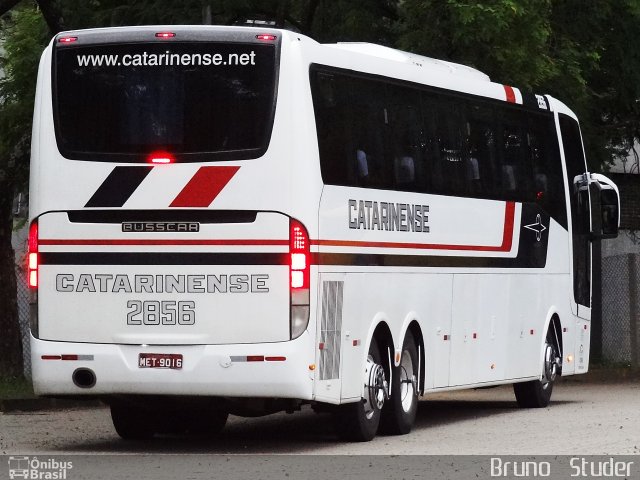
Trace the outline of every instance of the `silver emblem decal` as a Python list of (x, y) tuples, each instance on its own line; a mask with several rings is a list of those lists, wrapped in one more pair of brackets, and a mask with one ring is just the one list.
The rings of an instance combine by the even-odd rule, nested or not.
[(539, 213), (536, 218), (536, 223), (525, 225), (524, 228), (526, 228), (535, 232), (537, 241), (541, 241), (542, 235), (542, 234), (547, 228), (542, 223), (541, 216)]

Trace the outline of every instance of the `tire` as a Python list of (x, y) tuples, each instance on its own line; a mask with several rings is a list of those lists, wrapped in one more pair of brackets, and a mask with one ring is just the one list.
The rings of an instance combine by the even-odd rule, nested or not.
[(229, 414), (226, 410), (220, 409), (212, 409), (204, 411), (199, 411), (191, 416), (189, 424), (188, 432), (198, 435), (217, 435), (222, 431), (226, 424)]
[(551, 329), (547, 334), (545, 345), (542, 379), (527, 382), (517, 383), (513, 385), (517, 404), (522, 408), (544, 408), (549, 405), (555, 380), (560, 367), (558, 363), (559, 352), (552, 338)]
[[(371, 364), (376, 371), (381, 372), (375, 366), (381, 367), (381, 354), (377, 343), (374, 337), (371, 342), (368, 354), (367, 367), (364, 377), (365, 389), (365, 398), (358, 402), (346, 404), (338, 406), (334, 414), (334, 419), (336, 431), (339, 437), (344, 440), (359, 442), (371, 441), (377, 433), (380, 421), (381, 409), (376, 402), (369, 401), (368, 387), (369, 381), (368, 375), (371, 370)], [(382, 372), (382, 381), (386, 385), (386, 376)]]
[(384, 406), (381, 416), (380, 432), (385, 434), (392, 435), (402, 435), (410, 432), (415, 421), (418, 405), (418, 354), (415, 340), (411, 332), (407, 332), (404, 340), (400, 365), (394, 368), (390, 395), (390, 399)]
[(148, 416), (143, 410), (132, 405), (116, 403), (111, 405), (111, 415), (113, 424), (116, 431), (120, 437), (126, 440), (140, 440), (152, 438), (155, 432), (153, 419)]

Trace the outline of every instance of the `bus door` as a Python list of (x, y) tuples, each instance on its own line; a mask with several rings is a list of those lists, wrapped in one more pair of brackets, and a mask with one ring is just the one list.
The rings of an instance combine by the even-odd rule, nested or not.
[(580, 317), (590, 321), (591, 315), (591, 282), (592, 260), (590, 203), (589, 185), (588, 176), (579, 127), (577, 122), (569, 116), (559, 114), (559, 120), (567, 172), (567, 186), (570, 198), (571, 229), (572, 247), (572, 261), (573, 297), (572, 310)]

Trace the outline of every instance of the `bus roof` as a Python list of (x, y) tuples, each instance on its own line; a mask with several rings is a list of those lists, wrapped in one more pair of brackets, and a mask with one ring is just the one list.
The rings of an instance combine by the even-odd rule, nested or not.
[(458, 76), (466, 77), (470, 79), (490, 82), (489, 76), (474, 68), (464, 65), (428, 57), (380, 45), (363, 42), (341, 42), (334, 44), (324, 44), (325, 46), (373, 56), (407, 64), (412, 64), (419, 67), (427, 67), (431, 70), (438, 70), (444, 73), (449, 73)]

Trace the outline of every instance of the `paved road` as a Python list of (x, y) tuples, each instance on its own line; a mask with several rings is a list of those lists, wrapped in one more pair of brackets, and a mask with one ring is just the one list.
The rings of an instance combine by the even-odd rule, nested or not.
[(108, 410), (101, 408), (29, 413), (0, 414), (0, 454), (22, 454), (57, 455), (91, 453), (109, 454), (154, 453), (225, 454), (312, 454), (316, 455), (373, 454), (397, 455), (410, 454), (443, 455), (466, 454), (505, 455), (514, 454), (539, 455), (640, 455), (640, 383), (612, 384), (585, 384), (566, 382), (555, 386), (551, 408), (524, 410), (516, 407), (511, 387), (434, 394), (421, 401), (416, 424), (411, 435), (395, 437), (381, 436), (369, 443), (357, 444), (341, 443), (335, 438), (328, 415), (313, 413), (309, 408), (292, 415), (280, 414), (251, 419), (232, 417), (220, 437), (211, 439), (165, 436), (143, 443), (131, 443), (120, 440), (113, 430)]

